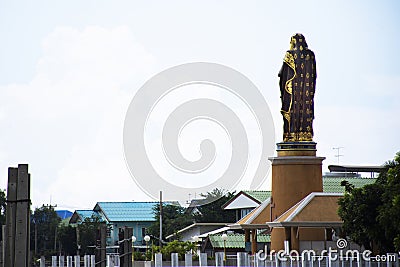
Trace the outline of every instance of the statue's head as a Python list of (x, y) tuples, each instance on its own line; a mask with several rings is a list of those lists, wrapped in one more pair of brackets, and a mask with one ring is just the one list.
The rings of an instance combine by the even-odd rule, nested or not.
[(303, 35), (299, 33), (297, 33), (291, 37), (290, 46), (290, 50), (302, 50), (308, 48), (306, 41)]

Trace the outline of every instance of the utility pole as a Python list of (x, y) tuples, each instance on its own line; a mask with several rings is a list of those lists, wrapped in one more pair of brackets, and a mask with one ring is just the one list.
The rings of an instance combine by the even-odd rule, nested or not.
[(334, 156), (337, 157), (337, 161), (338, 161), (337, 163), (339, 164), (339, 160), (341, 156), (342, 157), (345, 155), (341, 154), (340, 153), (340, 149), (342, 149), (345, 147), (334, 147), (331, 149), (336, 149), (337, 151), (337, 155)]

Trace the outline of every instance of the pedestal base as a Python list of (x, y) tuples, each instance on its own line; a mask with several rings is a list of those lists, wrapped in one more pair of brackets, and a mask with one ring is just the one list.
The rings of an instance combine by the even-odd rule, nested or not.
[[(269, 158), (272, 164), (272, 183), (271, 206), (271, 221), (273, 221), (301, 200), (312, 192), (323, 192), (322, 173), (322, 162), (325, 158), (316, 156), (316, 143), (312, 142), (285, 142), (277, 144), (277, 151), (278, 156)], [(284, 248), (283, 242), (289, 234), (285, 234), (285, 229), (281, 229), (277, 228), (272, 230), (271, 241), (271, 249), (279, 250)]]
[(280, 142), (282, 143), (277, 143), (277, 151), (278, 157), (289, 156), (315, 156), (316, 154), (316, 143), (314, 142)]

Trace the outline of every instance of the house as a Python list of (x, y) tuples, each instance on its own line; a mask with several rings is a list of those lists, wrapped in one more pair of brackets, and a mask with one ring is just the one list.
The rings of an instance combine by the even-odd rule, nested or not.
[[(231, 209), (236, 210), (237, 214), (237, 221), (243, 218), (255, 208), (259, 206), (263, 202), (271, 196), (271, 191), (247, 190), (243, 190), (238, 193), (221, 207), (224, 209)], [(357, 188), (363, 187), (365, 185), (374, 183), (376, 180), (376, 178), (365, 178), (355, 173), (345, 173), (336, 172), (332, 173), (326, 173), (323, 177), (323, 192), (332, 193), (345, 193), (345, 187), (340, 185), (343, 180), (346, 180)], [(353, 170), (359, 170), (353, 166)]]
[(100, 217), (101, 219), (100, 215), (92, 210), (75, 210), (71, 217), (70, 218), (69, 223), (72, 224), (78, 224), (82, 223), (85, 219), (90, 218), (93, 216)]
[(221, 207), (224, 209), (236, 210), (236, 221), (240, 220), (253, 210), (253, 209), (257, 207), (271, 195), (271, 191), (259, 191), (247, 190), (243, 190), (238, 193)]
[[(107, 238), (107, 245), (117, 245), (119, 238), (118, 236), (120, 228), (127, 227), (133, 227), (133, 235), (137, 238), (134, 244), (137, 248), (141, 248), (145, 246), (144, 236), (146, 235), (148, 226), (155, 222), (154, 209), (160, 202), (97, 202), (93, 210), (76, 210), (70, 219), (70, 223), (82, 223), (86, 218), (90, 218), (92, 216), (97, 216), (108, 225)], [(171, 204), (178, 204), (174, 202), (167, 202)]]
[[(231, 224), (228, 226), (230, 230), (242, 230), (245, 234), (245, 239), (244, 241), (247, 245), (248, 251), (255, 253), (259, 245), (256, 243), (257, 235), (261, 233), (268, 233), (273, 225), (277, 226), (274, 220), (271, 220), (271, 214), (270, 199), (271, 191), (241, 191), (222, 206), (226, 208), (236, 209), (242, 215), (247, 214), (239, 219), (235, 224)], [(345, 180), (352, 184), (357, 188), (361, 187), (365, 185), (374, 183), (377, 179), (373, 178), (362, 178), (360, 175), (352, 173), (328, 173), (323, 176), (323, 192), (328, 194), (344, 195), (345, 187), (341, 186), (341, 182)], [(326, 212), (334, 212), (338, 218), (337, 211), (337, 203), (335, 207), (324, 207), (322, 210), (332, 208), (332, 210)], [(247, 210), (252, 206), (256, 206), (248, 214)], [(264, 202), (258, 202), (264, 198)], [(360, 169), (351, 169), (355, 171)], [(330, 225), (325, 225), (329, 228), (330, 228)], [(267, 222), (273, 222), (271, 223), (267, 224)]]

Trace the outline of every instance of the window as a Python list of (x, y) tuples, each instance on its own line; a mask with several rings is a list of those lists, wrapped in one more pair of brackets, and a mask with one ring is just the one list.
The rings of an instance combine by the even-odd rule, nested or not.
[(141, 230), (142, 234), (142, 238), (145, 236), (147, 231), (146, 232), (147, 229), (143, 227)]
[(245, 217), (245, 216), (251, 212), (253, 210), (250, 208), (248, 209), (241, 209), (241, 218)]

